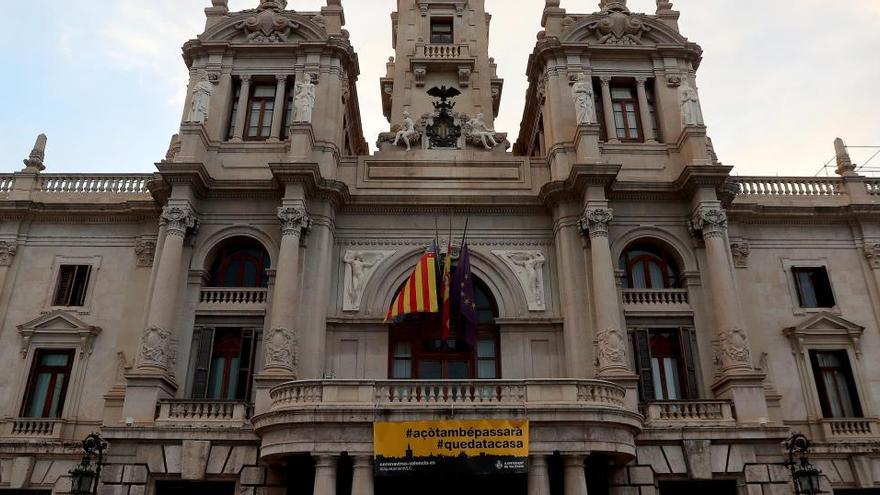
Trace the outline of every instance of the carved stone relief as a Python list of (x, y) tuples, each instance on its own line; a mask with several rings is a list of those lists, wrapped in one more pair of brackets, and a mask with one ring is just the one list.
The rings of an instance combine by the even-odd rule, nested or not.
[[(864, 254), (866, 258), (870, 264), (872, 268), (876, 269), (880, 269), (880, 243), (867, 243), (864, 248)], [(2, 254), (2, 250), (0, 250), (0, 254)], [(2, 260), (1, 256), (0, 260)]]
[(18, 244), (17, 241), (0, 241), (0, 266), (10, 266), (18, 248)]
[(740, 366), (744, 364), (751, 366), (751, 358), (748, 337), (744, 329), (738, 328), (731, 328), (723, 331), (719, 334), (721, 358), (722, 364), (724, 368), (736, 366)]
[(135, 252), (137, 259), (137, 267), (149, 267), (153, 266), (156, 247), (156, 242), (151, 240), (142, 240), (144, 239), (138, 241), (135, 247)]
[(298, 364), (298, 342), (295, 330), (283, 328), (274, 328), (268, 332), (265, 338), (265, 358), (266, 368), (280, 368), (296, 373)]
[(382, 263), (393, 255), (397, 251), (376, 251), (350, 250), (345, 253), (343, 260), (345, 267), (343, 290), (343, 311), (359, 311), (365, 287), (377, 269)]
[(526, 296), (530, 311), (546, 311), (546, 302), (543, 269), (546, 259), (541, 251), (507, 251), (498, 250), (491, 252), (504, 262), (515, 274)]
[(170, 369), (171, 361), (171, 351), (170, 347), (171, 339), (171, 331), (157, 327), (149, 327), (144, 332), (142, 336), (140, 351), (140, 364), (142, 365), (158, 367), (164, 369)]
[(622, 330), (614, 328), (610, 328), (599, 331), (597, 336), (598, 346), (598, 355), (600, 368), (622, 365), (626, 365), (626, 340)]
[(288, 18), (282, 12), (284, 8), (280, 2), (262, 2), (256, 14), (238, 23), (235, 27), (244, 33), (248, 41), (255, 43), (274, 43), (287, 42), (291, 32), (299, 28), (299, 24)]
[(731, 243), (731, 250), (735, 267), (740, 268), (748, 268), (748, 259), (751, 253), (750, 243), (744, 240), (738, 240)]
[(586, 27), (594, 32), (599, 44), (620, 45), (637, 45), (642, 44), (641, 38), (644, 33), (650, 31), (650, 27), (637, 17), (630, 14), (628, 10), (614, 9), (610, 9), (602, 13), (606, 16), (590, 24)]

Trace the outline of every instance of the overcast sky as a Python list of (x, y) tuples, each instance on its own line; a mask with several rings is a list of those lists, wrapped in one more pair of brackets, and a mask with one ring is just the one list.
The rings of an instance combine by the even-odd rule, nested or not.
[[(0, 65), (5, 68), (0, 84), (0, 172), (19, 171), (37, 133), (48, 133), (47, 172), (149, 172), (163, 156), (181, 117), (187, 72), (179, 53), (181, 44), (203, 30), (205, 0), (88, 0), (40, 1), (0, 0), (6, 22), (0, 33)], [(743, 175), (814, 175), (834, 155), (832, 141), (838, 135), (851, 146), (880, 146), (880, 0), (675, 0), (683, 34), (701, 45), (706, 53), (698, 77), (707, 124), (721, 160)], [(505, 87), (497, 129), (517, 136), (526, 85), (524, 71), (538, 31), (544, 0), (485, 0), (493, 19), (490, 55), (496, 58)], [(387, 57), (392, 55), (390, 17), (396, 0), (343, 0), (352, 42), (360, 58), (359, 95), (367, 142), (374, 143), (378, 133), (389, 129), (381, 110), (378, 79), (384, 73)], [(562, 0), (562, 7), (576, 13), (595, 11), (598, 0)], [(289, 9), (317, 11), (326, 0), (289, 0)], [(655, 0), (629, 0), (631, 10), (654, 12)], [(879, 149), (852, 148), (853, 160), (862, 164)], [(232, 11), (255, 7), (259, 0), (229, 0)], [(880, 156), (871, 163), (880, 166)]]

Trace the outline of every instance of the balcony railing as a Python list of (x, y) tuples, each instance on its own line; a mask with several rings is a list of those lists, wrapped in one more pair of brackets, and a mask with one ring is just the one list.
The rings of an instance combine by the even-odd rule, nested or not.
[(468, 44), (427, 44), (422, 47), (421, 58), (436, 60), (449, 60), (469, 58), (470, 52)]
[(873, 438), (880, 436), (880, 431), (878, 431), (878, 420), (865, 418), (849, 418), (845, 419), (827, 419), (822, 421), (824, 433), (827, 440), (832, 440), (859, 439), (867, 437)]
[(686, 310), (690, 308), (689, 301), (689, 297), (687, 289), (623, 289), (622, 294), (623, 298), (623, 302), (627, 309), (634, 310), (642, 309), (647, 310)]
[(241, 402), (198, 400), (184, 400), (174, 399), (159, 401), (158, 412), (156, 420), (157, 424), (164, 424), (186, 426), (203, 426), (236, 427), (249, 425), (249, 405)]
[(152, 179), (152, 175), (144, 174), (123, 175), (119, 174), (101, 175), (79, 174), (40, 174), (39, 191), (49, 193), (98, 193), (121, 194), (149, 194), (147, 187), (148, 181)]
[(423, 407), (438, 406), (473, 407), (526, 407), (530, 405), (565, 404), (624, 409), (625, 390), (612, 383), (594, 380), (516, 380), (481, 381), (477, 380), (417, 381), (388, 380), (384, 381), (304, 381), (287, 383), (273, 389), (270, 394), (274, 409), (281, 409), (330, 404), (367, 404), (374, 406), (404, 407), (409, 406)]
[(643, 408), (647, 422), (651, 425), (673, 426), (712, 425), (736, 424), (731, 403), (726, 401), (667, 401), (646, 404)]
[(0, 176), (0, 193), (6, 193), (10, 192), (14, 189), (15, 179), (14, 175), (10, 174), (4, 174)]
[(261, 306), (266, 304), (268, 291), (266, 288), (202, 288), (200, 294), (200, 304), (207, 305), (234, 306)]
[(18, 437), (49, 438), (57, 438), (60, 436), (61, 420), (55, 419), (19, 418), (11, 421), (10, 432), (11, 436)]
[(837, 196), (844, 194), (842, 178), (784, 177), (736, 177), (731, 180), (736, 184), (738, 195), (745, 196)]

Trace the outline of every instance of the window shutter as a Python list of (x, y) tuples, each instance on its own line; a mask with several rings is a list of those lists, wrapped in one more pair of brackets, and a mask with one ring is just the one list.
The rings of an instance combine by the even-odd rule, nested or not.
[(214, 330), (210, 328), (202, 328), (198, 334), (197, 353), (192, 395), (193, 399), (205, 399), (207, 396), (207, 391), (213, 347), (214, 334)]
[(59, 270), (58, 281), (54, 299), (54, 306), (67, 306), (69, 303), (69, 295), (73, 282), (75, 271), (73, 266), (67, 265), (62, 265)]
[(653, 401), (656, 397), (653, 382), (649, 341), (649, 331), (646, 329), (636, 329), (632, 333), (635, 361), (639, 378), (639, 387), (643, 402)]
[(686, 375), (686, 384), (687, 390), (685, 391), (684, 398), (689, 399), (697, 399), (699, 395), (696, 373), (696, 341), (692, 333), (692, 329), (686, 328), (680, 328), (680, 335), (681, 354), (683, 359)]
[(238, 389), (236, 392), (236, 398), (240, 400), (250, 400), (250, 395), (252, 376), (252, 370), (255, 356), (254, 335), (254, 330), (250, 329), (246, 329), (242, 331), (242, 341), (240, 359), (240, 366), (238, 384)]

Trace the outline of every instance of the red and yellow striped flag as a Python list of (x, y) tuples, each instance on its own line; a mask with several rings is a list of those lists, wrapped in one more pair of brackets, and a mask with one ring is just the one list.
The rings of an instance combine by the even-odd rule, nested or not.
[(439, 309), (437, 289), (437, 281), (436, 254), (432, 251), (423, 256), (419, 261), (413, 272), (398, 294), (386, 315), (385, 322), (388, 323), (408, 314), (425, 313), (438, 313)]

